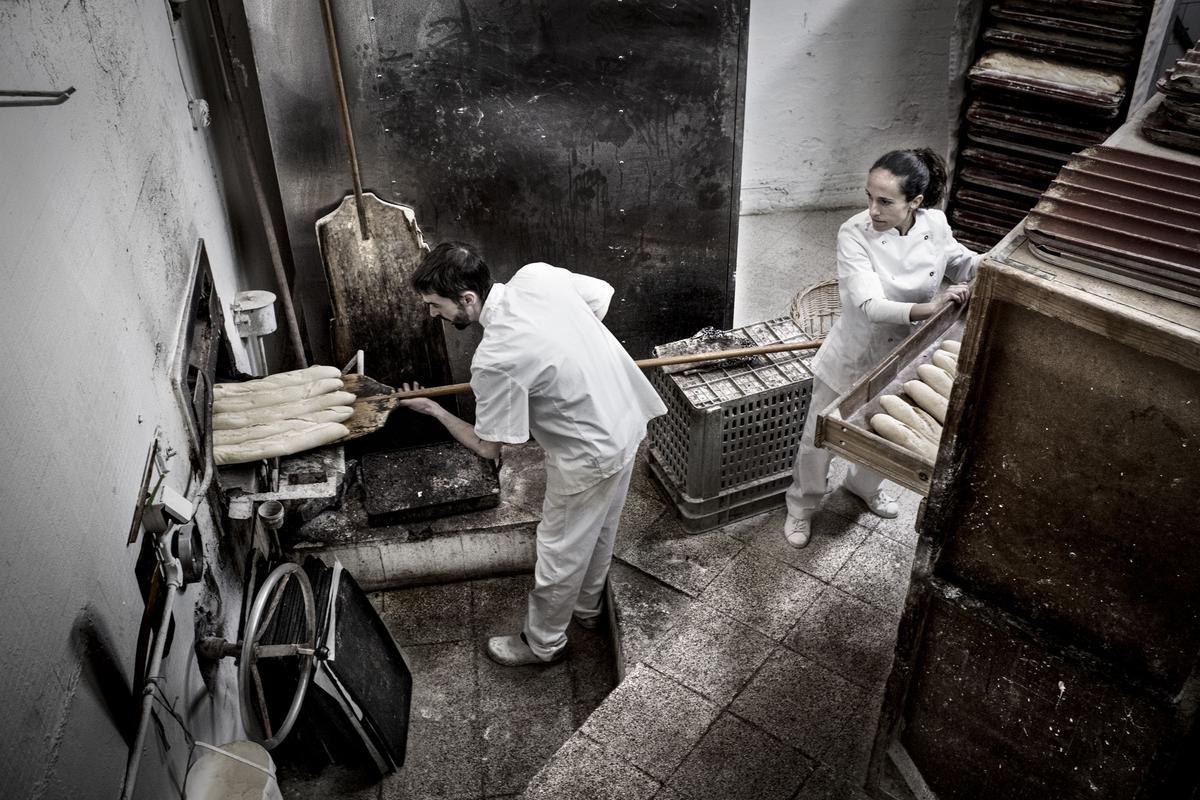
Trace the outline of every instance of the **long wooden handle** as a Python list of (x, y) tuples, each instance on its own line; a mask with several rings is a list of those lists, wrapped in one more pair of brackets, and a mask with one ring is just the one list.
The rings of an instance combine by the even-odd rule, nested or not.
[(322, 0), (322, 14), (327, 44), (337, 95), (344, 136), (347, 145), (353, 185), (362, 238), (367, 241), (370, 237), (364, 203), (361, 176), (354, 133), (348, 103), (336, 31), (336, 24), (330, 0)]
[[(717, 361), (725, 359), (817, 348), (823, 343), (823, 339), (810, 341), (782, 343), (729, 350), (661, 357), (639, 360), (634, 363), (643, 369), (681, 364)], [(389, 400), (399, 400), (424, 397), (435, 397), (456, 394), (470, 391), (470, 383), (460, 383), (408, 391), (400, 391), (388, 396)]]

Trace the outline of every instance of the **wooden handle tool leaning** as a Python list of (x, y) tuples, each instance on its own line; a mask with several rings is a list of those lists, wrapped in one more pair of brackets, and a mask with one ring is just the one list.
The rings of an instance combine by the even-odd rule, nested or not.
[[(470, 391), (470, 383), (453, 384), (408, 391), (396, 391), (391, 387), (364, 376), (346, 375), (344, 379), (346, 390), (354, 392), (360, 399), (354, 403), (354, 415), (344, 423), (350, 432), (341, 441), (355, 439), (381, 429), (392, 411), (400, 405), (400, 401), (412, 398), (446, 396)], [(818, 348), (824, 341), (819, 340), (791, 342), (728, 350), (644, 359), (634, 363), (643, 369), (679, 364), (713, 362), (725, 359)]]

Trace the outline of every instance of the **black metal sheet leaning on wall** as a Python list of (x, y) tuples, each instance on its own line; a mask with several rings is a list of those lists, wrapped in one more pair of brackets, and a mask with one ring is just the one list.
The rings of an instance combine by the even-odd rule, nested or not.
[[(398, 0), (394, 2), (334, 2), (365, 187), (387, 200), (412, 206), (428, 243), (459, 238), (480, 244), (500, 281), (522, 264), (540, 260), (604, 278), (617, 289), (606, 323), (636, 357), (656, 343), (684, 337), (702, 326), (730, 324), (738, 200), (740, 132), (748, 0), (712, 2), (479, 2)], [(307, 276), (306, 289), (324, 289), (311, 223), (348, 192), (349, 183), (322, 39), (319, 5), (247, 0), (246, 5), (297, 269)], [(309, 296), (304, 302), (310, 337), (322, 339), (329, 307)]]

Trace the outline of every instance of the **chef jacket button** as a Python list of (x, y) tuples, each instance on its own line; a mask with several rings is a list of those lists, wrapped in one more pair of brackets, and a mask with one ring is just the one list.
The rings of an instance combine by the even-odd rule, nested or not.
[(929, 240), (930, 236), (927, 234), (922, 237), (926, 240)]
[(935, 272), (931, 271), (929, 274), (932, 278), (935, 274)]

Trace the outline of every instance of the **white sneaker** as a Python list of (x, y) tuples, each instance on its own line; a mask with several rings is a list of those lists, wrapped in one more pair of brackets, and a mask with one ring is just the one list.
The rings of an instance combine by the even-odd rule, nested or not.
[(811, 519), (807, 518), (798, 518), (788, 514), (785, 521), (784, 530), (784, 535), (789, 545), (798, 548), (803, 548), (808, 544), (811, 536)]
[(526, 642), (522, 634), (503, 636), (492, 636), (487, 643), (487, 655), (494, 661), (505, 666), (518, 666), (532, 664), (551, 663), (560, 659), (563, 654), (562, 650), (549, 660), (543, 660), (537, 656)]
[(890, 519), (898, 517), (899, 513), (899, 506), (897, 500), (880, 490), (875, 495), (870, 498), (858, 497), (872, 513), (883, 518)]

